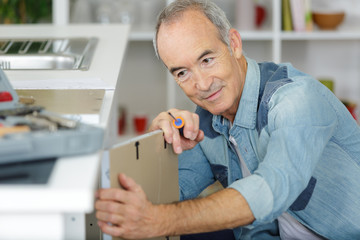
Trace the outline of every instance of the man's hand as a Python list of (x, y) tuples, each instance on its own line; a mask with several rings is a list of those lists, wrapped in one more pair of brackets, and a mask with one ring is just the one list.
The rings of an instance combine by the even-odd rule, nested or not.
[(96, 217), (98, 220), (98, 224), (103, 232), (112, 236), (120, 237), (128, 239), (139, 239), (153, 237), (156, 232), (156, 226), (160, 224), (156, 223), (157, 215), (156, 206), (149, 201), (141, 187), (132, 179), (121, 173), (118, 177), (121, 185), (123, 189), (118, 188), (102, 189), (98, 190), (97, 195), (98, 199), (95, 204), (96, 211)]
[[(162, 129), (164, 133), (165, 140), (169, 143), (173, 145), (174, 153), (180, 154), (184, 150), (192, 149), (197, 143), (203, 140), (204, 136), (204, 132), (199, 129), (199, 117), (197, 114), (187, 111), (183, 111), (176, 109), (171, 109), (167, 112), (162, 112), (153, 120), (151, 125), (148, 131), (153, 131), (158, 129)], [(172, 124), (173, 119), (171, 117), (168, 113), (169, 112), (176, 117), (181, 116), (184, 120), (185, 123), (183, 131), (184, 137), (180, 136), (179, 130), (175, 128)]]
[(148, 201), (144, 192), (140, 186), (132, 179), (123, 174), (119, 174), (119, 181), (123, 188), (100, 189), (97, 193), (97, 200), (95, 204), (96, 211), (96, 216), (100, 227), (103, 232), (112, 236), (130, 239), (140, 239), (151, 238), (161, 236), (171, 236), (194, 233), (216, 231), (222, 229), (228, 229), (250, 224), (255, 220), (251, 210), (244, 197), (236, 190), (229, 188), (219, 191), (207, 197), (194, 199), (176, 203), (155, 205)]

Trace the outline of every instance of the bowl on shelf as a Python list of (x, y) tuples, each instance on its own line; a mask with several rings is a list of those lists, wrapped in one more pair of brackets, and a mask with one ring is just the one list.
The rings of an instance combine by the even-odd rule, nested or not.
[(324, 30), (335, 30), (343, 21), (345, 16), (345, 12), (341, 11), (339, 12), (312, 12), (312, 15), (314, 23), (321, 29)]

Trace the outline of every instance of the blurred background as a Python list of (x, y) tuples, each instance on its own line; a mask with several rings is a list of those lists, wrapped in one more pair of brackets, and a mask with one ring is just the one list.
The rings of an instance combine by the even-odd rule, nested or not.
[[(359, 117), (360, 92), (360, 1), (354, 0), (214, 0), (225, 12), (231, 23), (240, 32), (243, 42), (243, 47), (247, 56), (259, 61), (290, 62), (297, 68), (311, 75), (325, 83), (348, 107), (355, 119)], [(58, 25), (95, 23), (100, 24), (109, 24), (118, 23), (131, 24), (132, 28), (128, 44), (128, 48), (121, 74), (121, 90), (119, 102), (119, 116), (126, 119), (122, 134), (131, 133), (132, 116), (140, 114), (146, 114), (150, 120), (160, 112), (172, 107), (193, 110), (194, 106), (186, 97), (171, 78), (162, 64), (155, 56), (152, 43), (156, 18), (160, 10), (173, 0), (15, 0), (0, 0), (0, 23), (5, 24), (51, 24)]]

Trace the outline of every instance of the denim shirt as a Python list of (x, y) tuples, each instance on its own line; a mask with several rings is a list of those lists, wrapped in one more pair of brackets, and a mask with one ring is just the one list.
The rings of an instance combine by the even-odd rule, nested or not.
[[(248, 68), (241, 98), (233, 124), (226, 119), (198, 107), (196, 111), (200, 117), (200, 128), (205, 132), (205, 139), (192, 149), (184, 152), (179, 157), (179, 180), (181, 200), (195, 198), (204, 189), (217, 180), (226, 188), (238, 190), (246, 200), (252, 210), (255, 220), (251, 225), (234, 229), (236, 239), (269, 239), (276, 234), (277, 223), (276, 218), (286, 211), (302, 224), (319, 235), (329, 239), (360, 239), (360, 128), (342, 103), (335, 97), (333, 93), (312, 77), (297, 70), (289, 64), (259, 63), (247, 58)], [(243, 179), (239, 158), (244, 161), (251, 174)], [(229, 140), (230, 135), (237, 141), (240, 157)]]

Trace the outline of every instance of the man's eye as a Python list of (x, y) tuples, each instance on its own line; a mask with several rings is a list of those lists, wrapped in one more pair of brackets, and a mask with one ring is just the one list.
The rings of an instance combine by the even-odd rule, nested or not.
[(183, 70), (178, 72), (174, 75), (177, 77), (175, 77), (177, 81), (184, 82), (191, 77), (191, 75), (189, 71), (187, 70)]
[(212, 62), (213, 58), (206, 58), (202, 61), (207, 64), (211, 62)]
[(184, 70), (182, 71), (180, 71), (177, 75), (178, 78), (181, 78), (185, 76), (186, 75), (186, 71)]

